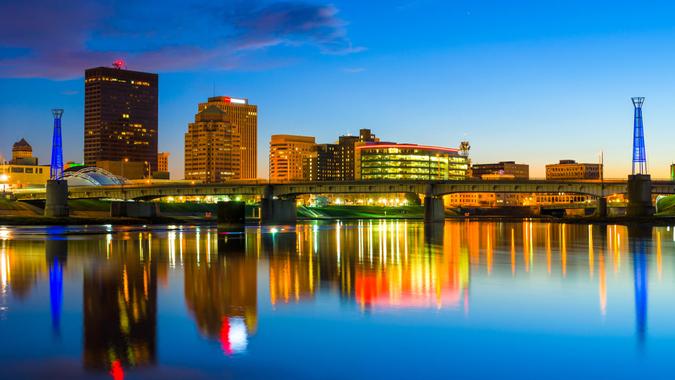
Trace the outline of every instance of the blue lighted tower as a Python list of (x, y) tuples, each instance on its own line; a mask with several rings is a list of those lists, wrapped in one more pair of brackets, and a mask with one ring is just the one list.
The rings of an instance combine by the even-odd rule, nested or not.
[(633, 146), (632, 169), (632, 174), (647, 174), (647, 165), (644, 138), (644, 132), (642, 111), (642, 107), (645, 97), (633, 97), (632, 100), (634, 107), (634, 127)]
[(52, 113), (54, 118), (54, 124), (52, 148), (50, 175), (50, 179), (55, 180), (61, 178), (63, 174), (63, 150), (62, 145), (61, 122), (61, 118), (63, 113), (63, 109), (52, 109)]

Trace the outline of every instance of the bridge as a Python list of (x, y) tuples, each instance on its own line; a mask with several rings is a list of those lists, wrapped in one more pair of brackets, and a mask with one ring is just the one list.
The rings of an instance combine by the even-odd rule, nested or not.
[[(561, 193), (590, 195), (601, 200), (610, 195), (617, 194), (625, 194), (629, 192), (629, 181), (624, 180), (596, 181), (499, 180), (427, 181), (351, 181), (272, 183), (257, 180), (255, 181), (237, 181), (215, 184), (172, 183), (166, 184), (141, 184), (89, 187), (72, 187), (68, 189), (68, 199), (108, 199), (146, 201), (162, 197), (239, 195), (260, 197), (262, 206), (261, 212), (263, 219), (279, 222), (290, 222), (295, 220), (295, 198), (302, 195), (319, 194), (415, 193), (425, 195), (425, 219), (430, 221), (442, 219), (444, 215), (442, 196), (447, 194), (469, 192), (504, 193)], [(675, 194), (675, 181), (650, 181), (644, 190), (653, 194)], [(15, 199), (24, 201), (47, 200), (47, 194), (45, 189), (27, 189), (14, 192)]]

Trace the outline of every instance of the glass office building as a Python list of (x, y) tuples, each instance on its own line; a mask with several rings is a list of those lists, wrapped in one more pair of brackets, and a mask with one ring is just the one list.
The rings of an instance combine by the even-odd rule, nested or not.
[(357, 179), (364, 180), (462, 180), (466, 178), (468, 167), (468, 157), (459, 154), (459, 149), (411, 144), (385, 143), (366, 143), (356, 146), (355, 150), (356, 172)]

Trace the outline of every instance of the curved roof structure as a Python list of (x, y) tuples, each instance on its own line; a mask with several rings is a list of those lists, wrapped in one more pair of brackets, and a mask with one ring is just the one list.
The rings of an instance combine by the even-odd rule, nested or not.
[(103, 169), (95, 167), (72, 167), (65, 170), (62, 179), (67, 181), (69, 187), (86, 186), (95, 186), (120, 185), (126, 182), (126, 179), (115, 175)]

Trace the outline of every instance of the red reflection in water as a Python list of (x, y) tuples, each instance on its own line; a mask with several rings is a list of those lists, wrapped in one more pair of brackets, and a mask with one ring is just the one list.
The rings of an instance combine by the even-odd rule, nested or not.
[(116, 360), (112, 362), (111, 367), (110, 374), (114, 380), (123, 380), (124, 378), (124, 371), (119, 360)]
[(229, 321), (227, 317), (223, 317), (220, 334), (221, 347), (225, 355), (230, 356), (233, 354), (231, 343), (229, 338), (230, 326)]

